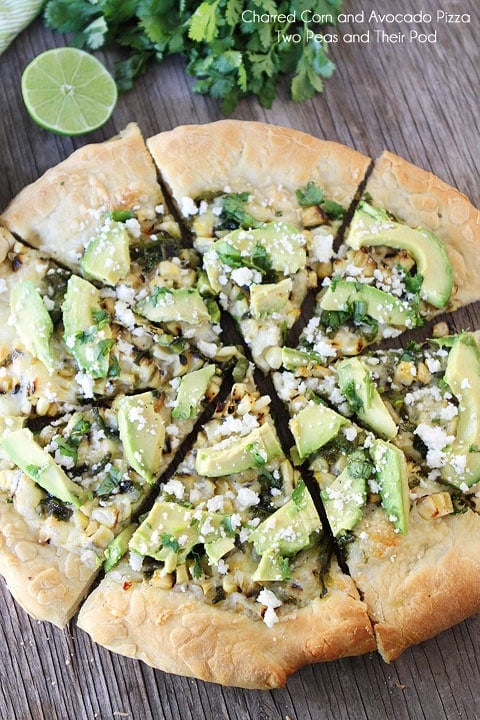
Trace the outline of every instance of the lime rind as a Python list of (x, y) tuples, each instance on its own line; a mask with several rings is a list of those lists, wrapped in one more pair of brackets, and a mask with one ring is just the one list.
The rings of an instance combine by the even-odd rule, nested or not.
[(22, 75), (22, 94), (28, 113), (35, 122), (46, 130), (65, 135), (81, 135), (96, 129), (103, 125), (111, 116), (117, 100), (117, 90), (115, 82), (104, 66), (94, 56), (76, 48), (57, 48), (43, 53), (32, 60)]

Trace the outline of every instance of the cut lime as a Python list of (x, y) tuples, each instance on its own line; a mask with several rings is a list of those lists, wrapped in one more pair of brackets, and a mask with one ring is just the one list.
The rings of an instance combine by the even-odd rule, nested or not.
[(46, 51), (33, 59), (23, 72), (21, 85), (23, 97), (27, 109), (32, 119), (43, 128), (62, 135), (80, 135), (98, 128), (109, 119), (117, 100), (117, 88), (114, 80), (107, 70), (94, 56), (76, 48), (64, 47)]

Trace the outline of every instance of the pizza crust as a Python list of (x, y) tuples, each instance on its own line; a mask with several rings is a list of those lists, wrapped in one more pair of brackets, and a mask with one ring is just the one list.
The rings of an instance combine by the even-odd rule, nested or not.
[(374, 626), (379, 652), (386, 661), (393, 661), (408, 647), (428, 639), (480, 611), (480, 516), (472, 511), (443, 517), (433, 521), (421, 519), (415, 509), (411, 510), (408, 533), (404, 536), (396, 534), (383, 509), (371, 506), (365, 513), (364, 521), (356, 529), (356, 540), (349, 546), (348, 555), (349, 570), (367, 605)]
[(164, 671), (226, 685), (254, 689), (267, 689), (283, 686), (288, 676), (305, 664), (365, 653), (376, 649), (372, 631), (365, 609), (351, 580), (341, 572), (336, 564), (332, 565), (328, 595), (292, 612), (269, 629), (262, 620), (200, 601), (193, 594), (161, 589), (135, 578), (125, 561), (119, 568), (108, 574), (82, 606), (78, 619), (78, 626), (89, 634), (94, 641), (113, 651), (137, 659)]
[(36, 181), (23, 189), (0, 216), (0, 224), (29, 244), (45, 252), (73, 270), (77, 270), (85, 246), (91, 240), (102, 221), (102, 213), (118, 209), (129, 209), (138, 205), (137, 217), (140, 223), (155, 219), (155, 207), (162, 204), (164, 199), (157, 181), (155, 168), (136, 124), (132, 123), (118, 135), (103, 143), (86, 145), (52, 168)]
[(279, 186), (295, 199), (295, 191), (313, 181), (322, 187), (327, 197), (345, 206), (349, 206), (371, 162), (370, 158), (341, 144), (316, 138), (296, 130), (257, 122), (230, 120), (224, 120), (209, 124), (181, 126), (147, 139), (147, 146), (177, 203), (184, 197), (196, 198), (204, 194), (224, 192), (227, 187), (231, 193), (250, 189), (258, 191), (268, 197), (270, 191), (277, 191)]
[(48, 621), (61, 628), (65, 626), (76, 611), (81, 601), (87, 593), (97, 573), (82, 562), (80, 556), (65, 549), (48, 544), (40, 544), (33, 531), (15, 509), (14, 505), (3, 500), (0, 504), (0, 572), (6, 580), (7, 586), (12, 595), (22, 608), (35, 619)]
[(480, 273), (480, 213), (462, 193), (447, 184), (431, 173), (420, 168), (389, 152), (385, 151), (375, 163), (374, 169), (365, 189), (370, 193), (375, 204), (394, 214), (399, 219), (414, 227), (421, 226), (431, 230), (443, 241), (454, 271), (454, 288), (448, 309), (450, 311), (479, 299), (478, 280)]

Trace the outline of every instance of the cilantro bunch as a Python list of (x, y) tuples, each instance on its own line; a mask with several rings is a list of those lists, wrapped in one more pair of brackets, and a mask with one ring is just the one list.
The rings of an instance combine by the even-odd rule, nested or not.
[(314, 17), (327, 16), (329, 25), (335, 25), (343, 0), (205, 0), (201, 3), (188, 0), (48, 0), (44, 13), (44, 21), (49, 28), (72, 34), (72, 44), (93, 51), (113, 44), (124, 49), (126, 57), (115, 64), (116, 81), (120, 91), (127, 91), (152, 61), (160, 62), (169, 55), (179, 53), (185, 58), (187, 72), (196, 79), (193, 89), (196, 93), (208, 94), (221, 100), (224, 114), (230, 113), (240, 99), (250, 94), (257, 95), (263, 106), (270, 107), (276, 94), (276, 87), (282, 76), (289, 76), (292, 100), (299, 101), (307, 100), (323, 90), (323, 80), (333, 73), (334, 65), (327, 56), (327, 45), (318, 34), (326, 31), (313, 22)]

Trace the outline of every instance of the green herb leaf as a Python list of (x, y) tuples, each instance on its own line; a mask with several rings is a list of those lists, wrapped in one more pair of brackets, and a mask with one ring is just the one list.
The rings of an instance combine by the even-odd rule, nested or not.
[(305, 188), (296, 190), (296, 194), (298, 201), (299, 205), (303, 206), (307, 206), (320, 205), (323, 201), (323, 192), (322, 188), (318, 187), (315, 182), (309, 182)]
[(245, 229), (256, 228), (261, 227), (264, 223), (260, 222), (245, 210), (245, 205), (249, 198), (249, 193), (247, 192), (230, 194), (223, 197), (221, 202), (222, 206), (222, 216), (224, 219), (233, 221)]
[(161, 537), (161, 542), (163, 546), (173, 551), (174, 552), (178, 552), (179, 548), (179, 543), (171, 534), (167, 533), (163, 533)]
[[(47, 0), (43, 19), (49, 28), (72, 34), (71, 43), (76, 46), (97, 49), (108, 44), (120, 46), (127, 55), (125, 59), (115, 64), (117, 85), (120, 91), (128, 90), (151, 62), (161, 62), (168, 54), (183, 53), (187, 72), (195, 78), (194, 91), (218, 98), (225, 113), (230, 113), (241, 98), (254, 93), (264, 107), (271, 107), (278, 84), (284, 75), (290, 75), (292, 98), (297, 101), (307, 99), (323, 89), (323, 80), (332, 74), (335, 65), (328, 59), (326, 43), (305, 39), (306, 24), (301, 18), (302, 11), (307, 10), (332, 17), (329, 26), (336, 24), (343, 0), (301, 0), (276, 2), (272, 0), (205, 0), (199, 3), (192, 0), (59, 0)], [(255, 19), (243, 19), (243, 10), (275, 15), (291, 13), (296, 15), (295, 21), (287, 24), (276, 21), (266, 22)], [(288, 36), (303, 35), (303, 42), (295, 43)]]

